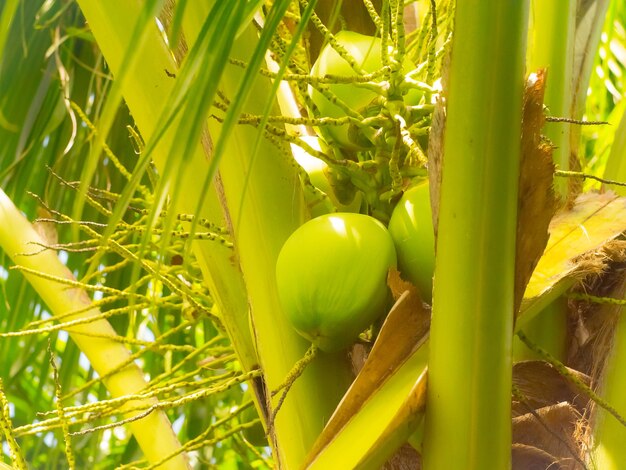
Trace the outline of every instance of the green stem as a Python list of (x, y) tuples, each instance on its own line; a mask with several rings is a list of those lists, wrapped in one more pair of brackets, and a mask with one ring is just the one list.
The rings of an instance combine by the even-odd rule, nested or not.
[[(532, 12), (531, 17), (533, 23), (529, 40), (528, 61), (528, 72), (531, 73), (543, 68), (548, 69), (544, 102), (552, 116), (570, 118), (572, 103), (573, 85), (574, 87), (573, 73), (576, 18), (577, 0), (555, 1), (546, 1), (532, 0), (531, 5)], [(554, 146), (553, 157), (555, 163), (560, 170), (568, 170), (570, 166), (570, 132), (571, 124), (563, 122), (545, 123), (543, 132), (552, 142)], [(568, 193), (568, 180), (560, 179), (554, 182), (558, 193), (565, 197)]]
[(528, 1), (470, 0), (457, 3), (447, 98), (447, 120), (445, 133), (433, 306), (429, 367), (429, 380), (423, 456), (425, 469), (501, 469), (510, 467), (511, 451), (511, 354), (513, 326), (516, 222), (520, 151), (521, 117)]
[(269, 420), (268, 428), (270, 432), (270, 434), (273, 433), (274, 424), (276, 417), (286, 398), (289, 391), (296, 380), (302, 375), (306, 368), (315, 358), (317, 356), (318, 350), (316, 346), (312, 344), (307, 351), (304, 357), (295, 364), (282, 385), (272, 392), (273, 397), (282, 389), (281, 395), (275, 407)]

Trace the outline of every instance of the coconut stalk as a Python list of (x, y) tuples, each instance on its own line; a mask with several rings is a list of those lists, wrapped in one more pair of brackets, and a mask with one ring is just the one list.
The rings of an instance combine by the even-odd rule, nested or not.
[[(250, 127), (236, 126), (226, 144), (224, 157), (220, 164), (220, 171), (233, 224), (237, 248), (249, 298), (257, 348), (268, 394), (283, 383), (296, 362), (304, 356), (310, 344), (296, 333), (284, 314), (277, 295), (275, 278), (276, 260), (284, 241), (305, 219), (304, 205), (294, 162), (289, 155), (289, 146), (286, 142), (275, 144), (262, 138), (256, 147), (259, 130)], [(298, 468), (350, 383), (351, 372), (344, 353), (332, 354), (321, 353), (305, 370), (292, 387), (276, 419), (274, 442), (275, 457), (282, 468)], [(268, 100), (274, 100), (271, 81), (257, 77), (244, 108), (247, 113), (263, 115)], [(202, 21), (208, 13), (208, 5), (195, 2), (188, 5), (183, 23), (189, 45), (193, 44)], [(258, 42), (258, 36), (253, 28), (246, 28), (237, 38), (233, 50), (234, 58), (250, 62)], [(234, 97), (246, 71), (233, 65), (226, 65), (219, 88), (228, 96)], [(219, 136), (223, 128), (219, 122), (210, 119), (209, 128), (212, 136)], [(269, 404), (270, 410), (277, 404), (278, 395)], [(278, 106), (274, 104), (271, 114), (279, 114)]]
[[(26, 278), (48, 306), (53, 315), (64, 318), (67, 322), (84, 321), (66, 329), (74, 341), (89, 360), (95, 371), (101, 376), (106, 376), (102, 381), (114, 398), (138, 394), (148, 386), (141, 370), (130, 360), (131, 354), (122, 343), (101, 336), (116, 336), (116, 332), (106, 319), (91, 319), (102, 314), (96, 307), (89, 308), (91, 302), (86, 292), (78, 287), (69, 288), (63, 282), (77, 283), (69, 269), (58, 258), (55, 251), (42, 248), (46, 243), (0, 188), (0, 246), (21, 270)], [(151, 464), (158, 462), (169, 455), (180, 451), (180, 445), (163, 410), (155, 409), (144, 417), (129, 422), (129, 426), (145, 456)], [(189, 468), (185, 455), (180, 453), (158, 468), (176, 470)], [(156, 404), (156, 399), (137, 398), (129, 401), (119, 409), (122, 413), (126, 408), (141, 408), (148, 409)], [(143, 410), (126, 413), (126, 419), (141, 414)]]
[(529, 5), (527, 1), (510, 2), (473, 0), (457, 3), (453, 44), (449, 72), (449, 86), (446, 91), (447, 117), (443, 151), (443, 160), (429, 364), (429, 379), (423, 455), (425, 469), (461, 468), (466, 469), (509, 468), (511, 460), (511, 351), (514, 316), (514, 287), (516, 224), (526, 29)]

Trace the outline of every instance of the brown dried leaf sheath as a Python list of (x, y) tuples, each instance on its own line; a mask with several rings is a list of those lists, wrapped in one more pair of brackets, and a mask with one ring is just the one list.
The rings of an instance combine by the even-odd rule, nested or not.
[(544, 470), (548, 469), (553, 470), (564, 470), (558, 463), (555, 463), (555, 457), (542, 450), (535, 447), (522, 444), (513, 444), (512, 449), (512, 470)]
[[(517, 362), (513, 368), (513, 383), (524, 397), (524, 402), (514, 400), (512, 406), (512, 413), (514, 417), (528, 413), (528, 408), (537, 409), (566, 402), (576, 407), (579, 413), (583, 413), (589, 401), (587, 397), (580, 394), (579, 390), (566, 378), (547, 362), (536, 360)], [(590, 385), (591, 379), (586, 375), (573, 369), (568, 370), (584, 383)]]
[(583, 468), (578, 456), (578, 448), (574, 436), (580, 416), (577, 410), (568, 403), (564, 402), (556, 405), (541, 408), (532, 413), (517, 417), (513, 419), (513, 440), (514, 444), (520, 444), (537, 448), (553, 457), (553, 462), (558, 462), (563, 470), (577, 470)]
[(515, 312), (518, 312), (526, 286), (547, 244), (549, 237), (548, 228), (557, 208), (557, 201), (553, 187), (554, 165), (552, 159), (552, 146), (542, 138), (541, 131), (545, 120), (543, 108), (546, 75), (545, 70), (541, 70), (530, 76), (525, 89), (522, 129), (518, 208), (516, 255)]

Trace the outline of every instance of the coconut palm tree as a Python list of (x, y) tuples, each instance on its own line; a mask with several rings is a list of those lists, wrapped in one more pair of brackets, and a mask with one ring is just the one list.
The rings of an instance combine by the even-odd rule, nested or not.
[[(626, 66), (626, 7), (619, 1), (518, 2), (433, 0), (327, 1), (0, 0), (0, 347), (3, 353), (0, 380), (5, 461), (15, 468), (272, 468), (619, 468), (624, 455), (626, 405), (620, 373), (625, 333), (621, 318), (626, 200), (620, 197), (625, 182), (623, 73)], [(353, 230), (361, 241), (379, 232), (392, 248), (345, 240), (340, 231)]]

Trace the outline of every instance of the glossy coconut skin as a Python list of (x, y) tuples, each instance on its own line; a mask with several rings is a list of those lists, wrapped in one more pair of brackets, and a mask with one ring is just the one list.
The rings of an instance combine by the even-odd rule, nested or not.
[(406, 191), (394, 209), (389, 224), (389, 231), (394, 241), (398, 259), (398, 267), (403, 277), (414, 284), (418, 289), (423, 300), (430, 303), (432, 299), (433, 276), (435, 263), (435, 243), (428, 181), (424, 181)]
[(278, 257), (276, 275), (280, 301), (293, 326), (299, 333), (324, 351), (330, 352), (344, 349), (353, 343), (361, 332), (365, 329), (385, 311), (389, 293), (386, 281), (389, 268), (396, 266), (396, 254), (392, 239), (384, 225), (369, 216), (350, 213), (335, 213), (321, 216), (311, 220), (296, 230), (286, 242)]
[[(382, 68), (382, 43), (381, 39), (349, 31), (341, 31), (335, 35), (337, 42), (347, 50), (365, 73), (372, 73)], [(356, 76), (357, 72), (339, 54), (333, 47), (327, 44), (322, 50), (311, 70), (311, 76), (323, 77), (327, 75), (344, 76)], [(380, 96), (377, 92), (352, 83), (344, 84), (339, 83), (329, 85), (330, 89), (335, 96), (346, 104), (352, 109), (366, 115), (365, 109), (372, 101)], [(348, 124), (340, 126), (324, 126), (320, 131), (345, 148), (353, 150), (362, 150), (369, 146), (362, 140), (357, 140), (350, 134)], [(310, 86), (309, 93), (320, 112), (320, 116), (338, 118), (345, 116), (345, 111), (339, 106), (331, 102), (321, 93)], [(410, 90), (405, 97), (405, 104), (417, 105), (423, 94), (415, 90)], [(410, 60), (406, 59), (403, 64), (403, 73), (411, 72), (415, 67)]]

